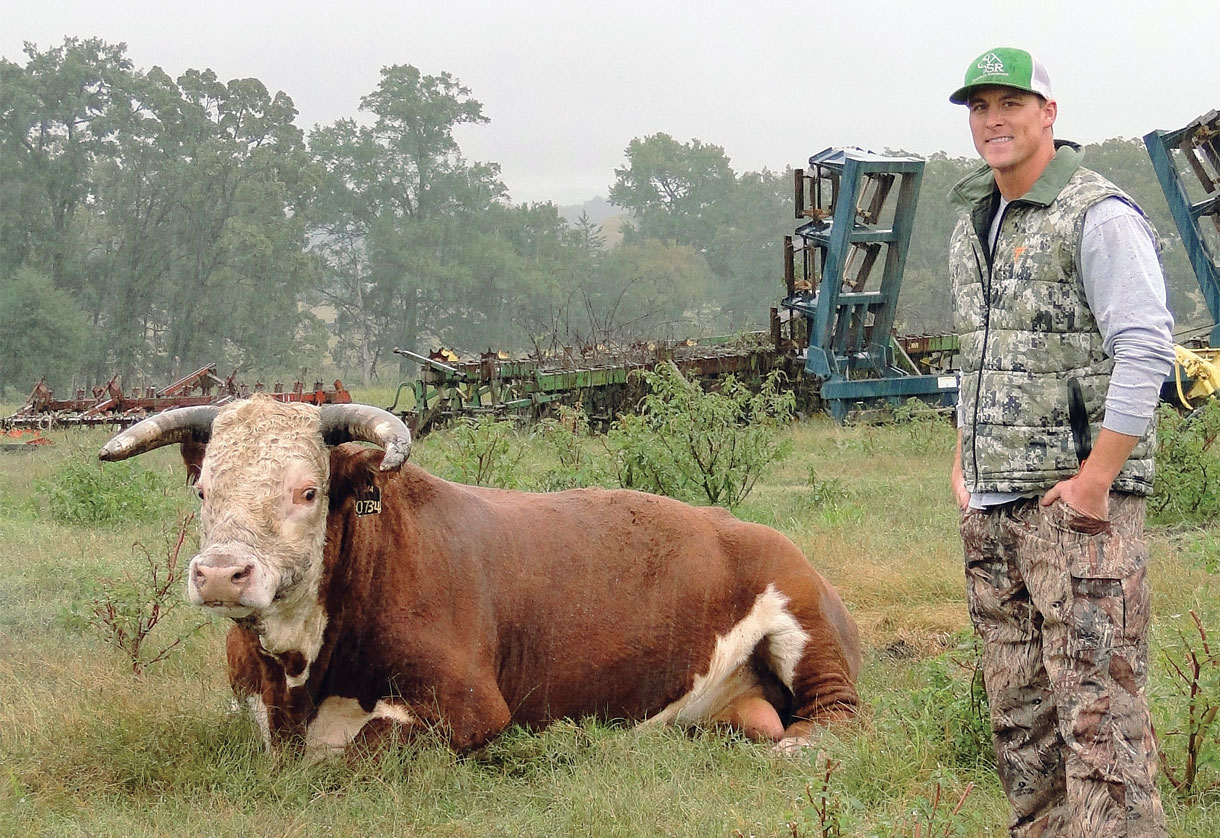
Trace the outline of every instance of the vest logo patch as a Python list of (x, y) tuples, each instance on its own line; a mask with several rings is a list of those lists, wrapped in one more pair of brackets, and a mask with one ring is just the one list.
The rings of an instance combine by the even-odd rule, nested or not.
[(379, 489), (375, 485), (371, 485), (355, 502), (355, 511), (358, 516), (362, 516), (380, 514), (381, 510), (381, 494)]

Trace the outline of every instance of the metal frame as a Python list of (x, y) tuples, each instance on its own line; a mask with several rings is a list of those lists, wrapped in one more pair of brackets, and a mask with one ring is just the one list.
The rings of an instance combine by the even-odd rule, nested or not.
[[(1220, 112), (1213, 110), (1182, 128), (1172, 131), (1155, 130), (1143, 137), (1155, 172), (1164, 193), (1190, 262), (1215, 325), (1208, 340), (1213, 347), (1220, 347), (1220, 270), (1217, 266), (1217, 255), (1213, 254), (1203, 234), (1201, 219), (1209, 216), (1220, 233)], [(1183, 158), (1198, 178), (1205, 194), (1201, 201), (1191, 202), (1172, 153), (1176, 147), (1182, 154)]]
[[(948, 407), (956, 402), (957, 384), (953, 375), (916, 375), (896, 366), (892, 333), (924, 163), (921, 158), (884, 156), (861, 150), (829, 148), (809, 159), (812, 176), (797, 169), (795, 181), (795, 217), (808, 220), (794, 231), (802, 241), (801, 280), (796, 279), (796, 261), (791, 237), (786, 238), (785, 269), (788, 293), (781, 306), (805, 317), (809, 328), (804, 371), (823, 380), (821, 395), (835, 419), (843, 420), (853, 403), (892, 402), (914, 397)], [(875, 283), (873, 273), (879, 265), (882, 273)]]

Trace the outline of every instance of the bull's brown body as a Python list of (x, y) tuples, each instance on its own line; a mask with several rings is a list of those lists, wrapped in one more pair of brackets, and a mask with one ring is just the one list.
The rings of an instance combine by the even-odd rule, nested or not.
[[(802, 697), (798, 706), (784, 707), (792, 716), (820, 720), (851, 714), (858, 702), (853, 683), (854, 632), (838, 598), (790, 541), (769, 528), (740, 522), (719, 508), (698, 508), (644, 493), (590, 489), (551, 494), (518, 493), (450, 484), (411, 466), (386, 474), (376, 472), (377, 452), (342, 447), (334, 450), (322, 589), (328, 622), (323, 646), (303, 688), (288, 690), (282, 662), (264, 653), (253, 629), (235, 625), (228, 641), (231, 680), (237, 692), (260, 695), (269, 710), (272, 737), (304, 733), (316, 707), (329, 695), (355, 698), (370, 713), (381, 698), (403, 702), (420, 721), (442, 724), (455, 748), (478, 746), (513, 722), (534, 726), (588, 715), (633, 721), (653, 716), (691, 690), (695, 678), (707, 670), (717, 638), (729, 633), (770, 583), (789, 598), (791, 610), (811, 637), (791, 692)], [(358, 516), (353, 508), (374, 483), (381, 492), (381, 513)]]
[[(739, 521), (726, 512), (636, 492), (588, 489), (540, 495), (472, 487), (446, 482), (410, 465), (377, 466), (382, 452), (350, 444), (326, 449), (313, 408), (257, 403), (222, 412), (209, 446), (183, 444), (183, 453), (204, 494), (202, 551), (191, 561), (191, 600), (235, 619), (227, 644), (231, 684), (249, 705), (270, 748), (301, 737), (312, 751), (340, 750), (353, 740), (426, 728), (441, 730), (455, 749), (477, 747), (512, 723), (538, 727), (563, 717), (735, 725), (753, 737), (802, 743), (816, 723), (854, 715), (859, 648), (855, 625), (838, 596), (791, 542), (773, 529)], [(103, 458), (115, 460), (169, 441), (184, 442), (185, 430), (148, 442), (136, 426), (134, 435), (108, 443)], [(385, 437), (384, 421), (375, 416), (377, 439)]]

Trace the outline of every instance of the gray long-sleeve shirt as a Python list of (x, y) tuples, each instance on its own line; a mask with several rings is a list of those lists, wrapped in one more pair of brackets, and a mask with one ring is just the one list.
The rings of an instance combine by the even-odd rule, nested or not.
[(1172, 369), (1174, 358), (1171, 317), (1166, 304), (1166, 288), (1152, 230), (1145, 219), (1127, 203), (1117, 198), (1108, 198), (1091, 207), (1086, 213), (1080, 251), (1080, 268), (1086, 296), (1103, 337), (1105, 352), (1116, 360), (1107, 396), (1103, 428), (1137, 437), (1144, 433), (1158, 401), (1161, 384)]

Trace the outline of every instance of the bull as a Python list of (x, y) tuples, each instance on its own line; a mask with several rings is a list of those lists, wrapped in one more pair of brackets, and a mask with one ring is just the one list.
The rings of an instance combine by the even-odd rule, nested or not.
[(234, 622), (225, 639), (230, 685), (248, 706), (269, 751), (302, 739), (309, 753), (323, 754), (424, 729), (439, 730), (455, 750), (475, 749), (514, 723), (537, 729), (559, 718), (595, 717), (629, 722), (732, 727), (754, 739), (799, 748), (820, 724), (855, 716), (860, 652), (857, 628), (836, 591), (787, 538), (771, 528), (740, 521), (722, 509), (693, 507), (671, 499), (627, 490), (579, 489), (554, 493), (528, 493), (452, 484), (407, 463), (411, 434), (397, 416), (369, 406), (285, 404), (259, 395), (224, 407), (182, 408), (148, 418), (110, 439), (98, 456), (117, 461), (165, 445), (178, 443), (201, 502), (201, 548), (188, 564), (187, 587), (190, 602)]

